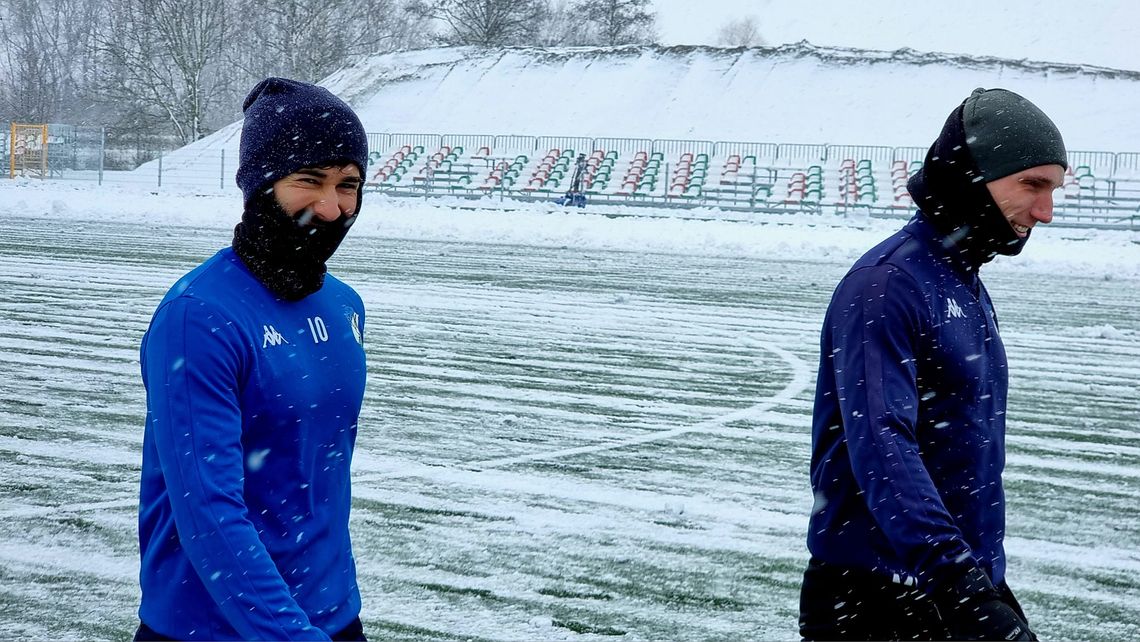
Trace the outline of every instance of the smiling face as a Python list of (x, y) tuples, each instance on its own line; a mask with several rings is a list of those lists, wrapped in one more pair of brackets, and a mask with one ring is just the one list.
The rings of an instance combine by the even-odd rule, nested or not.
[(321, 168), (303, 168), (273, 183), (273, 192), (277, 201), (285, 212), (292, 217), (302, 216), (310, 218), (299, 222), (306, 224), (313, 219), (326, 223), (334, 221), (343, 215), (354, 216), (358, 203), (362, 180), (359, 168), (354, 163), (345, 166)]
[(1047, 224), (1051, 222), (1053, 209), (1053, 192), (1063, 185), (1064, 170), (1060, 165), (1052, 164), (1033, 167), (987, 183), (987, 188), (1006, 219), (1020, 238), (1026, 237), (1031, 229), (1038, 223)]

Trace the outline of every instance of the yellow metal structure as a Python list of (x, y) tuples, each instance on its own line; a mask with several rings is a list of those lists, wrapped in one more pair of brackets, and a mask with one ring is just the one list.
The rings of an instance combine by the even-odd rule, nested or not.
[(48, 126), (44, 124), (24, 124), (12, 123), (10, 130), (9, 162), (10, 168), (10, 179), (18, 175), (44, 178), (48, 177)]

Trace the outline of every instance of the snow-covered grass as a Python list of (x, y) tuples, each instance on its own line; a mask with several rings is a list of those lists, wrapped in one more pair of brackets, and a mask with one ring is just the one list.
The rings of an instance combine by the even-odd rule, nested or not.
[[(365, 196), (363, 214), (353, 229), (353, 235), (417, 240), (470, 242), (608, 250), (732, 256), (850, 263), (878, 241), (899, 228), (904, 221), (807, 214), (751, 214), (710, 209), (684, 210), (619, 207), (561, 208), (551, 203), (510, 201), (491, 197), (475, 201), (458, 198), (399, 198), (370, 193)], [(236, 188), (222, 193), (201, 193), (195, 188), (167, 187), (162, 192), (129, 184), (97, 185), (88, 181), (41, 181), (21, 179), (0, 182), (0, 213), (47, 218), (63, 223), (84, 220), (131, 222), (142, 220), (178, 226), (232, 228), (239, 216), (234, 210), (241, 197)], [(1083, 273), (1097, 278), (1140, 277), (1140, 231), (1037, 227), (1022, 254), (1015, 259), (998, 260), (986, 266), (986, 272)]]
[[(807, 479), (810, 410), (819, 324), (832, 288), (854, 258), (901, 222), (825, 220), (806, 216), (737, 223), (564, 213), (538, 205), (459, 211), (466, 204), (367, 197), (362, 216), (330, 268), (360, 291), (368, 311), (366, 334), (370, 375), (354, 469), (353, 534), (361, 577), (366, 632), (374, 639), (397, 640), (793, 639), (810, 491)], [(134, 624), (137, 588), (135, 513), (144, 400), (138, 375), (137, 346), (153, 308), (174, 279), (225, 244), (238, 217), (235, 197), (140, 192), (124, 187), (2, 181), (0, 185), (0, 372), (0, 599), (0, 638), (127, 639)], [(1011, 358), (1008, 494), (1010, 578), (1039, 634), (1050, 639), (1115, 640), (1140, 638), (1140, 519), (1140, 246), (1134, 233), (1041, 229), (1018, 258), (1000, 259), (984, 270)]]

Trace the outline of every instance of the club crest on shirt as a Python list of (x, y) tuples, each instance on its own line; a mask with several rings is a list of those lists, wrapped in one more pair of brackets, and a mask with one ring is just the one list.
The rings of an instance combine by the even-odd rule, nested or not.
[(345, 315), (352, 329), (353, 335), (359, 345), (363, 346), (363, 331), (361, 325), (360, 317), (358, 313), (348, 308)]

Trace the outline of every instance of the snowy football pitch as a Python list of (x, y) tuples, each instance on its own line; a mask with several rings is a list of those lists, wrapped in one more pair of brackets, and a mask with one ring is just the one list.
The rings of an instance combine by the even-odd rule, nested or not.
[[(353, 529), (367, 632), (374, 640), (706, 640), (793, 639), (808, 509), (809, 423), (819, 321), (833, 286), (848, 264), (795, 255), (765, 259), (351, 236), (331, 265), (366, 300), (369, 379), (354, 467)], [(172, 281), (227, 242), (227, 229), (7, 217), (0, 251), (0, 638), (126, 640), (137, 623), (136, 498), (144, 402), (137, 367), (137, 345), (157, 301)], [(1011, 393), (1006, 481), (1011, 584), (1043, 639), (1140, 639), (1140, 282), (1097, 274), (1002, 270), (986, 275), (1011, 361)]]

